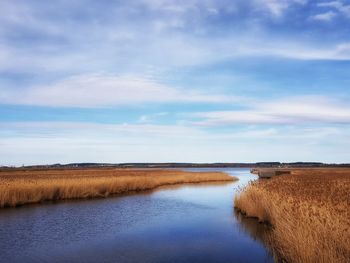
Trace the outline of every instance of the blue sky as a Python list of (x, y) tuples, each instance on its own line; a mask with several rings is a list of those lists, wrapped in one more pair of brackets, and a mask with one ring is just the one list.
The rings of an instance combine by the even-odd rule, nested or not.
[(0, 165), (12, 165), (81, 162), (220, 162), (291, 161), (350, 162), (350, 1), (270, 0), (231, 1), (227, 0), (195, 0), (67, 1), (5, 0), (0, 2)]

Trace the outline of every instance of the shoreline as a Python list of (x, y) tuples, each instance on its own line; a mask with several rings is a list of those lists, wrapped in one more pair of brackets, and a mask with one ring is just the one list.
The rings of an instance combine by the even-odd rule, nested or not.
[(94, 169), (49, 169), (33, 170), (31, 169), (23, 170), (0, 171), (0, 208), (13, 207), (29, 204), (63, 200), (102, 198), (130, 193), (138, 193), (142, 191), (152, 190), (162, 186), (217, 182), (226, 182), (238, 180), (238, 179), (223, 172), (193, 172), (177, 170), (155, 169), (120, 169), (96, 168)]
[(235, 208), (247, 217), (256, 218), (260, 222), (270, 224), (272, 227), (265, 244), (271, 251), (275, 258), (284, 260), (288, 262), (316, 262), (322, 257), (322, 262), (346, 262), (350, 257), (350, 219), (349, 215), (350, 205), (349, 193), (350, 189), (350, 169), (336, 169), (291, 169), (291, 174), (275, 176), (269, 179), (261, 179), (251, 183), (236, 196), (234, 202)]

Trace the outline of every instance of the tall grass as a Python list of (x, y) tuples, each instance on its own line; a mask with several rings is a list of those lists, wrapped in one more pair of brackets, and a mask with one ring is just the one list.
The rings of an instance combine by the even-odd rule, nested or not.
[(213, 182), (220, 181), (232, 181), (236, 179), (224, 173), (216, 172), (189, 172), (177, 170), (158, 170), (116, 169), (78, 169), (66, 170), (62, 169), (52, 170), (15, 170), (0, 170), (0, 207), (16, 206), (31, 203), (54, 200), (83, 198), (102, 197), (106, 197), (113, 194), (119, 194), (134, 191), (149, 190), (164, 185), (187, 183)]
[(278, 261), (297, 262), (350, 262), (350, 170), (341, 169), (335, 170), (324, 169), (320, 170), (294, 170), (292, 175), (286, 175), (252, 183), (235, 198), (235, 206), (249, 216), (256, 217), (261, 221), (268, 222), (273, 226), (268, 238), (267, 245), (272, 251)]

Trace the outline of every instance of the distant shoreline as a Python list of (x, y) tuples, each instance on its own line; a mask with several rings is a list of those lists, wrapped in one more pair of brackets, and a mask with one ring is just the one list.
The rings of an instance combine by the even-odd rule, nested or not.
[(3, 169), (68, 169), (100, 168), (304, 168), (313, 167), (317, 168), (324, 167), (345, 167), (350, 168), (350, 163), (338, 163), (306, 162), (291, 162), (287, 163), (279, 162), (267, 162), (245, 163), (175, 163), (169, 162), (167, 163), (80, 163), (58, 164), (31, 165), (21, 166), (0, 166), (0, 170)]

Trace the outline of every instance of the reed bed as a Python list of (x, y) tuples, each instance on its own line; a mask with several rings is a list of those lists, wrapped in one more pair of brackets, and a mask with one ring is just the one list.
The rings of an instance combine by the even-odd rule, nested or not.
[(142, 170), (134, 169), (80, 169), (34, 170), (30, 169), (26, 170), (15, 169), (11, 170), (0, 170), (0, 207), (12, 207), (25, 204), (66, 199), (71, 199), (101, 197), (106, 197), (110, 195), (126, 193), (132, 191), (150, 190), (160, 186), (187, 183), (213, 182), (224, 181), (232, 181), (236, 179), (224, 173), (218, 172), (191, 172), (176, 170), (154, 170), (146, 169)]
[(292, 175), (285, 175), (269, 179), (256, 181), (247, 186), (235, 199), (235, 207), (248, 216), (257, 218), (261, 221), (270, 223), (272, 227), (267, 238), (266, 244), (274, 254), (276, 261), (289, 262), (350, 262), (350, 169), (302, 169), (292, 171)]

